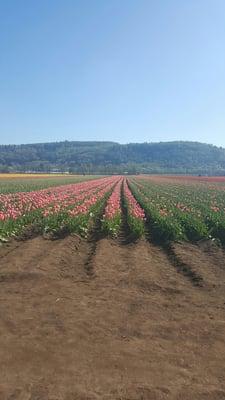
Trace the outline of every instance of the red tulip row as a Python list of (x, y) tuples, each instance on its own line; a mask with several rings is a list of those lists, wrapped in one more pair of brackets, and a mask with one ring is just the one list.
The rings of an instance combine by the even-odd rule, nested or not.
[(125, 206), (127, 210), (127, 221), (131, 231), (136, 237), (139, 237), (145, 234), (145, 227), (144, 223), (145, 219), (145, 213), (144, 211), (134, 197), (128, 185), (128, 183), (126, 179), (124, 182), (124, 194)]
[(121, 178), (116, 185), (107, 203), (103, 217), (102, 224), (103, 230), (107, 233), (112, 235), (113, 236), (117, 236), (119, 232), (121, 224), (122, 219), (121, 216), (122, 213), (121, 208), (121, 190), (123, 179), (124, 178)]
[(112, 182), (114, 178), (105, 178), (84, 182), (77, 184), (73, 184), (50, 188), (37, 191), (27, 192), (21, 192), (10, 194), (6, 194), (0, 195), (0, 220), (4, 221), (10, 218), (15, 220), (35, 210), (42, 209), (44, 217), (58, 212), (78, 202), (83, 201), (85, 197), (100, 189), (107, 184)]
[[(67, 225), (74, 231), (79, 231), (79, 225), (85, 227), (88, 223), (89, 217), (94, 217), (94, 214), (98, 212), (98, 206), (112, 189), (118, 180), (118, 177), (110, 177), (84, 182), (77, 184), (66, 185), (32, 192), (23, 192), (14, 194), (0, 195), (0, 238), (16, 233), (24, 228), (24, 226), (31, 223), (40, 224), (43, 229), (52, 230)], [(81, 217), (78, 222), (79, 215)]]
[(117, 236), (121, 227), (122, 220), (121, 199), (121, 189), (122, 189), (125, 206), (127, 210), (127, 221), (131, 231), (134, 235), (138, 237), (144, 234), (145, 230), (144, 227), (145, 215), (144, 211), (137, 202), (131, 192), (128, 186), (126, 178), (122, 178), (117, 184), (113, 192), (108, 201), (103, 218), (103, 227), (104, 231), (105, 231), (113, 236)]
[(79, 204), (72, 209), (68, 211), (68, 214), (73, 217), (78, 215), (81, 214), (86, 214), (95, 203), (106, 195), (106, 193), (110, 191), (115, 183), (115, 179), (110, 179), (108, 183), (96, 191), (92, 192), (90, 196), (86, 197), (85, 201)]
[(67, 227), (69, 231), (86, 232), (88, 228), (89, 221), (95, 218), (96, 215), (100, 215), (106, 202), (105, 209), (102, 220), (102, 229), (113, 236), (117, 236), (121, 227), (122, 219), (122, 214), (121, 203), (124, 202), (127, 209), (127, 218), (131, 231), (140, 236), (144, 231), (144, 222), (145, 216), (144, 212), (135, 199), (130, 190), (126, 179), (118, 176), (113, 176), (84, 182), (45, 189), (37, 191), (12, 193), (0, 195), (0, 238), (8, 236), (19, 232), (27, 225), (34, 223), (40, 225), (41, 229), (48, 230), (56, 230), (62, 227)]
[(129, 213), (135, 218), (143, 220), (145, 219), (145, 215), (144, 211), (138, 203), (134, 197), (131, 191), (128, 186), (127, 181), (128, 180), (125, 180), (124, 185), (124, 191), (125, 197), (128, 207)]

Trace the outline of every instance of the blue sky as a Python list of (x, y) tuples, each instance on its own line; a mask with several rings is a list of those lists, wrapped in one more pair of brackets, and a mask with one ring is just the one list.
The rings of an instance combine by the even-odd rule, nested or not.
[(131, 142), (185, 140), (195, 140), (225, 146), (225, 0), (110, 0), (11, 0), (0, 3), (0, 144), (27, 143), (66, 140), (111, 140), (123, 143)]

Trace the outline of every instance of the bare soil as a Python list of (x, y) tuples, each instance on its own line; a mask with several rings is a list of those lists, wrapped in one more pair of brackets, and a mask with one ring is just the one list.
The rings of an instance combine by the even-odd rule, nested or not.
[(171, 399), (188, 400), (225, 399), (225, 256), (222, 250), (210, 243), (204, 242), (196, 246), (189, 244), (174, 244), (168, 249), (163, 249), (144, 240), (134, 243), (128, 243), (107, 239), (101, 239), (94, 242), (72, 236), (52, 242), (39, 237), (20, 242), (12, 242), (0, 248), (0, 400), (162, 400)]

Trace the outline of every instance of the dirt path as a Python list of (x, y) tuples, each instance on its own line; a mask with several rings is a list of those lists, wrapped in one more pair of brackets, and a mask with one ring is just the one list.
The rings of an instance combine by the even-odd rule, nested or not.
[[(225, 301), (224, 296), (225, 283), (224, 253), (208, 246), (176, 245), (173, 249), (175, 259), (162, 249), (143, 240), (135, 244), (122, 244), (108, 239), (100, 240), (94, 245), (75, 236), (52, 242), (39, 237), (25, 242), (14, 242), (0, 249), (0, 400), (113, 400), (210, 399), (214, 400), (225, 399)], [(196, 286), (194, 281), (179, 267), (179, 263), (200, 276), (202, 285)]]

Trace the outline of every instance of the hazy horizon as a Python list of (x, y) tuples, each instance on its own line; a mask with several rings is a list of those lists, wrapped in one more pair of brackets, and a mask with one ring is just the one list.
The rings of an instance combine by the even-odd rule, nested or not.
[(225, 147), (225, 2), (221, 0), (191, 0), (183, 3), (178, 0), (151, 2), (147, 0), (129, 0), (108, 2), (97, 0), (84, 2), (68, 0), (31, 1), (23, 5), (19, 2), (12, 0), (1, 5), (0, 47), (2, 56), (0, 67), (1, 94), (0, 99), (0, 144), (38, 143), (58, 141), (114, 141), (122, 144), (127, 143), (182, 141), (194, 141)]

